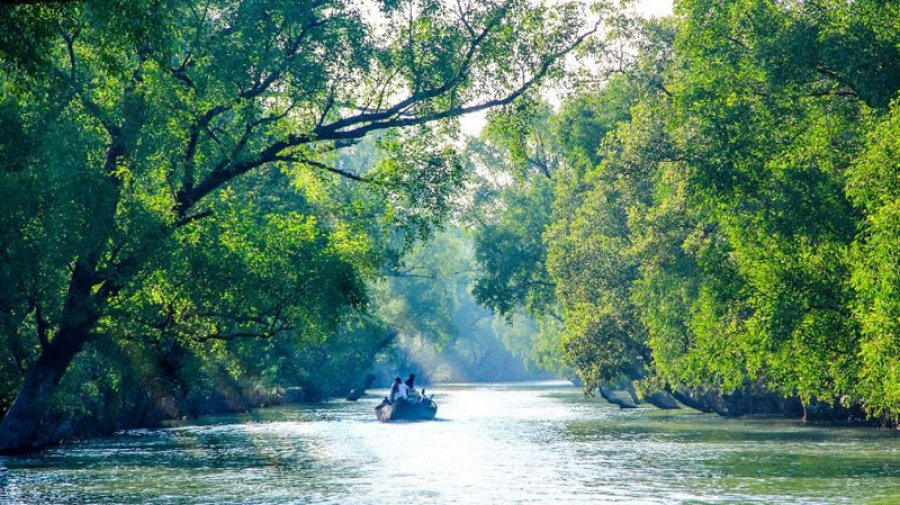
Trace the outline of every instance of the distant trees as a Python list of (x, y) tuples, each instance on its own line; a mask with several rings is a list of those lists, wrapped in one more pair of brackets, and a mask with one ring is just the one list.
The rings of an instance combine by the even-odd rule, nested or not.
[[(574, 328), (580, 319), (594, 317), (606, 292), (593, 289), (602, 261), (617, 261), (586, 236), (573, 237), (578, 226), (592, 226), (610, 233), (611, 220), (585, 220), (579, 216), (589, 172), (602, 158), (600, 144), (607, 134), (630, 117), (630, 109), (639, 97), (638, 87), (628, 80), (616, 77), (598, 95), (573, 95), (555, 115), (545, 105), (512, 108), (493, 114), (482, 143), (475, 142), (472, 153), (488, 173), (477, 196), (473, 221), (476, 258), (483, 269), (473, 291), (480, 303), (507, 317), (521, 311), (537, 319), (542, 329), (535, 344), (536, 358), (558, 373), (566, 373), (564, 367), (553, 362), (564, 358), (577, 367), (591, 392), (596, 383), (578, 363), (580, 356), (574, 349), (578, 342), (599, 337), (586, 326)], [(626, 363), (606, 373), (604, 381), (618, 381), (624, 368), (631, 369), (634, 353), (633, 347), (620, 353)], [(555, 360), (547, 360), (548, 351), (557, 356)], [(616, 309), (610, 308), (612, 314), (627, 316)], [(597, 346), (610, 353), (613, 347)], [(577, 304), (580, 308), (580, 316), (573, 310)]]
[(472, 239), (460, 223), (450, 222), (430, 239), (413, 247), (387, 275), (373, 286), (370, 312), (396, 332), (393, 346), (380, 354), (376, 371), (393, 376), (398, 369), (416, 371), (420, 379), (427, 381), (495, 381), (527, 378), (542, 370), (531, 358), (532, 337), (537, 330), (535, 323), (524, 317), (516, 318), (512, 324), (477, 304), (472, 294), (473, 281), (477, 274), (473, 254)]

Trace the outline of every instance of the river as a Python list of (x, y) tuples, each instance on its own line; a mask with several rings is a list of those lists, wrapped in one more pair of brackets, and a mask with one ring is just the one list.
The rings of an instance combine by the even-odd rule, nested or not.
[(29, 505), (98, 504), (491, 504), (687, 504), (714, 503), (829, 504), (900, 504), (900, 437), (880, 430), (805, 426), (795, 422), (767, 419), (728, 419), (686, 411), (621, 410), (600, 400), (583, 398), (579, 389), (559, 383), (442, 385), (434, 389), (440, 409), (434, 422), (378, 424), (372, 411), (379, 398), (263, 409), (247, 415), (213, 416), (157, 430), (136, 430), (108, 438), (65, 445), (30, 457), (0, 458), (0, 503)]

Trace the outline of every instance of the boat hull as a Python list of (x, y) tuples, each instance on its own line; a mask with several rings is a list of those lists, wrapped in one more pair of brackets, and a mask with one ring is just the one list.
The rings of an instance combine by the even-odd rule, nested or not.
[(437, 410), (437, 406), (434, 402), (427, 400), (420, 403), (412, 403), (400, 400), (391, 405), (384, 401), (374, 409), (378, 420), (384, 422), (396, 420), (431, 420), (435, 418)]

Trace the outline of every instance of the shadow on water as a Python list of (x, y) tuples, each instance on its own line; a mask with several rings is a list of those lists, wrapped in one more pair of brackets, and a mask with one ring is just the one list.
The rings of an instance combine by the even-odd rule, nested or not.
[(628, 440), (643, 440), (649, 437), (655, 440), (685, 443), (755, 443), (787, 441), (794, 442), (816, 443), (841, 439), (840, 434), (803, 428), (787, 430), (782, 430), (779, 425), (774, 425), (770, 428), (746, 429), (737, 424), (724, 426), (703, 423), (655, 422), (644, 424), (638, 424), (630, 419), (616, 422), (602, 421), (580, 421), (569, 423), (567, 427), (572, 435), (584, 441), (613, 439)]
[(896, 456), (891, 457), (875, 454), (861, 454), (846, 456), (838, 454), (829, 454), (826, 458), (819, 454), (805, 454), (801, 452), (773, 453), (769, 450), (761, 450), (755, 452), (745, 451), (741, 454), (728, 455), (717, 460), (717, 470), (724, 475), (762, 479), (768, 476), (776, 475), (781, 478), (832, 479), (849, 479), (887, 477), (900, 478), (900, 467)]
[(386, 422), (381, 422), (376, 419), (374, 421), (380, 424), (389, 425), (416, 425), (434, 423), (441, 423), (452, 422), (453, 420), (448, 418), (438, 417), (433, 418), (435, 419), (425, 420), (405, 420), (403, 419), (393, 420)]

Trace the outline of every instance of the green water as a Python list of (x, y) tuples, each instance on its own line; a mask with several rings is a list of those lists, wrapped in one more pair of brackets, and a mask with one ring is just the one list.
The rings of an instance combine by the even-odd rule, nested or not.
[(691, 503), (852, 504), (900, 504), (900, 437), (885, 431), (861, 429), (814, 427), (777, 420), (735, 420), (683, 411), (673, 413), (649, 409), (624, 411), (598, 400), (583, 399), (578, 389), (556, 383), (517, 385), (450, 385), (437, 387), (438, 420), (431, 422), (382, 424), (374, 421), (375, 396), (356, 403), (337, 402), (311, 406), (293, 406), (262, 410), (251, 415), (211, 417), (166, 429), (133, 431), (105, 439), (67, 445), (29, 458), (0, 458), (0, 503), (7, 504), (473, 504), (687, 504)]

